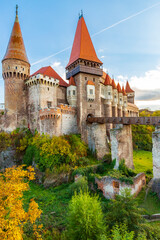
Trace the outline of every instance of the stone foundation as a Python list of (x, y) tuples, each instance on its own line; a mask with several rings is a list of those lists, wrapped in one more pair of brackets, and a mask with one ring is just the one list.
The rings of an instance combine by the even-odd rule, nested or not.
[(115, 168), (117, 169), (119, 165), (120, 160), (125, 159), (125, 163), (127, 167), (132, 168), (134, 168), (133, 161), (133, 151), (132, 136), (132, 132), (131, 125), (117, 125), (116, 128), (110, 130), (111, 144), (111, 146), (112, 160), (116, 159), (116, 163)]
[(103, 155), (110, 153), (109, 148), (107, 140), (106, 129), (106, 124), (100, 124), (95, 123), (91, 124), (88, 124), (87, 126), (88, 144), (89, 148), (94, 152), (96, 152), (96, 155), (98, 159), (101, 159), (105, 156)]
[(160, 179), (160, 128), (157, 127), (155, 131), (154, 133), (153, 131), (152, 138), (153, 146), (152, 150), (153, 160), (153, 178), (156, 179)]

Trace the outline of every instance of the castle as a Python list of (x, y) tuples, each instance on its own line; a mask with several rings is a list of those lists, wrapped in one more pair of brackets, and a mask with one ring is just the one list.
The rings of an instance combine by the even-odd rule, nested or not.
[[(69, 80), (67, 84), (50, 66), (42, 67), (30, 76), (30, 64), (26, 53), (18, 17), (18, 10), (17, 8), (15, 21), (5, 55), (2, 61), (2, 73), (5, 84), (5, 110), (0, 122), (1, 129), (11, 131), (18, 127), (24, 126), (30, 128), (32, 131), (36, 129), (41, 133), (46, 133), (52, 135), (59, 135), (73, 133), (85, 133), (86, 129), (86, 119), (89, 114), (96, 116), (112, 117), (133, 116), (138, 116), (138, 108), (134, 103), (135, 93), (130, 87), (128, 81), (125, 88), (121, 87), (119, 83), (116, 85), (115, 81), (108, 74), (103, 71), (102, 63), (97, 56), (82, 13), (79, 18), (69, 61), (66, 67), (66, 79)], [(113, 127), (111, 124), (106, 124), (106, 131)]]

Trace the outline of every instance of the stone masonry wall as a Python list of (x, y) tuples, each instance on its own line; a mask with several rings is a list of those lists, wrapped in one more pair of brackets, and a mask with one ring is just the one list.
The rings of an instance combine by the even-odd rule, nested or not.
[(109, 153), (109, 148), (107, 140), (106, 131), (106, 125), (104, 124), (100, 124), (94, 123), (92, 124), (88, 124), (87, 126), (88, 144), (89, 148), (94, 152), (96, 151), (96, 154), (98, 159), (102, 159), (103, 158), (105, 154)]
[(117, 125), (117, 128), (112, 129), (110, 130), (111, 142), (111, 146), (112, 160), (115, 159), (116, 159), (116, 164), (115, 168), (117, 169), (119, 165), (119, 163), (121, 159), (125, 159), (125, 165), (126, 163), (127, 167), (132, 168), (134, 167), (133, 162), (133, 151), (132, 138), (132, 134), (131, 125)]
[(153, 146), (152, 150), (153, 160), (153, 178), (156, 179), (160, 179), (160, 128), (158, 128), (154, 131), (156, 132), (153, 132), (152, 136)]

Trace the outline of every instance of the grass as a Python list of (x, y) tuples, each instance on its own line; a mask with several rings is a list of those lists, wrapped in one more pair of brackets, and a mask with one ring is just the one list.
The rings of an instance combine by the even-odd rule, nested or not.
[(141, 172), (145, 172), (149, 170), (153, 171), (152, 170), (153, 166), (152, 156), (152, 152), (141, 150), (139, 151), (133, 151), (133, 160), (136, 172), (138, 173)]
[(69, 184), (63, 184), (57, 187), (53, 188), (45, 189), (42, 185), (38, 185), (32, 182), (30, 184), (30, 190), (26, 192), (24, 192), (24, 207), (27, 208), (30, 201), (30, 199), (34, 198), (34, 200), (38, 203), (39, 207), (43, 212), (41, 216), (41, 219), (42, 223), (46, 228), (55, 227), (62, 229), (64, 228), (66, 222), (65, 221), (67, 213), (68, 205), (69, 202), (71, 198), (71, 194), (69, 188)]
[(160, 201), (156, 193), (154, 193), (150, 191), (148, 192), (146, 200), (145, 197), (146, 193), (144, 189), (139, 193), (139, 194), (137, 198), (139, 205), (139, 207), (143, 208), (147, 211), (144, 212), (144, 214), (148, 214), (150, 215), (160, 213)]

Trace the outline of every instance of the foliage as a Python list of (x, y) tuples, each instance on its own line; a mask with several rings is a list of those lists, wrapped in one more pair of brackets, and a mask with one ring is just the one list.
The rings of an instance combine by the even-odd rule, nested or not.
[(6, 132), (0, 132), (0, 152), (6, 150), (10, 145), (11, 147), (11, 141), (10, 134)]
[(68, 239), (72, 240), (77, 240), (82, 239), (80, 240), (90, 239), (99, 240), (102, 234), (103, 235), (105, 231), (105, 229), (102, 210), (100, 203), (97, 197), (95, 196), (90, 196), (88, 192), (84, 192), (84, 193), (80, 192), (79, 194), (75, 194), (72, 198), (72, 199), (69, 205), (68, 224), (68, 228), (67, 226), (68, 232)]
[(109, 164), (105, 162), (102, 163), (98, 165), (96, 172), (96, 173), (101, 175), (105, 175), (114, 168), (115, 164), (116, 164), (116, 160), (114, 160)]
[(121, 224), (123, 225), (118, 226), (120, 225), (115, 225), (112, 230), (111, 237), (112, 240), (133, 240), (134, 238), (134, 233), (133, 231), (129, 232), (127, 228), (126, 224)]
[(42, 211), (38, 209), (38, 205), (32, 198), (29, 204), (28, 212), (25, 211), (23, 207), (23, 192), (29, 190), (28, 180), (27, 182), (26, 178), (33, 181), (34, 177), (33, 167), (29, 167), (27, 171), (23, 170), (23, 166), (16, 167), (7, 168), (5, 172), (0, 174), (0, 217), (1, 226), (0, 233), (0, 239), (14, 239), (18, 240), (23, 239), (23, 233), (24, 225), (29, 222), (31, 223), (35, 234), (36, 238), (40, 239), (40, 234), (39, 236), (37, 225), (35, 224), (36, 220), (40, 217)]
[(81, 192), (79, 191), (86, 192), (88, 189), (88, 182), (86, 177), (84, 175), (83, 177), (79, 177), (77, 180), (77, 181), (70, 185), (70, 189), (72, 194), (76, 193), (74, 192), (78, 193)]
[(127, 226), (129, 231), (137, 231), (137, 229), (139, 225), (143, 220), (141, 215), (142, 213), (142, 209), (138, 208), (138, 205), (135, 199), (131, 196), (130, 191), (129, 189), (125, 189), (125, 190), (121, 192), (121, 195), (116, 195), (115, 199), (113, 200), (109, 203), (108, 212), (106, 216), (107, 225), (109, 226), (109, 229), (113, 229), (111, 228), (116, 224), (119, 226), (123, 224), (127, 224), (125, 225)]
[(133, 180), (132, 177), (129, 177), (125, 176), (125, 175), (122, 171), (114, 169), (115, 170), (113, 170), (109, 172), (108, 173), (107, 175), (113, 178), (119, 179), (121, 181), (126, 183), (133, 184)]
[(103, 158), (103, 162), (107, 162), (105, 163), (110, 164), (112, 163), (112, 158), (111, 153), (106, 154)]
[(137, 174), (134, 172), (135, 171), (129, 168), (125, 165), (125, 161), (126, 160), (122, 159), (119, 164), (119, 168), (118, 166), (119, 171), (122, 171), (125, 176), (129, 177), (133, 177)]

